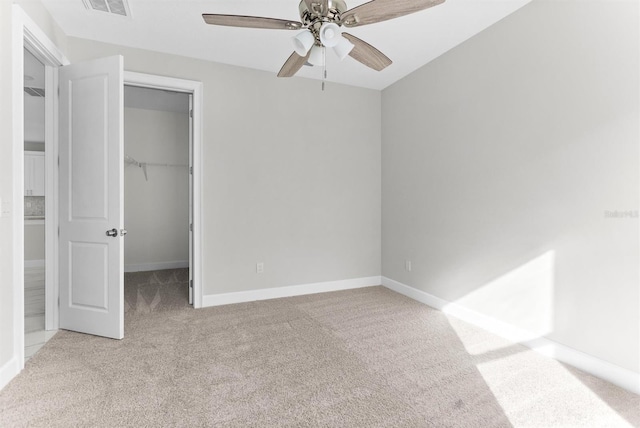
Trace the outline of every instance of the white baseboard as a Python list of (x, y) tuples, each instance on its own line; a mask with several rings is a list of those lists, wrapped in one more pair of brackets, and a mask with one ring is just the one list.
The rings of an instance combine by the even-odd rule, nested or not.
[(377, 286), (381, 284), (381, 276), (375, 276), (373, 277), (368, 277), (299, 285), (288, 286), (246, 291), (228, 293), (208, 295), (203, 296), (202, 307), (207, 307), (247, 302), (311, 294), (352, 289), (373, 286)]
[(0, 368), (0, 391), (20, 372), (20, 370), (17, 358), (14, 356)]
[(137, 272), (169, 269), (188, 268), (189, 266), (189, 261), (187, 260), (185, 261), (175, 261), (163, 262), (140, 264), (133, 264), (125, 265), (124, 272)]
[(640, 373), (629, 370), (549, 339), (537, 335), (491, 317), (482, 314), (415, 288), (406, 285), (386, 277), (382, 277), (383, 286), (436, 309), (502, 337), (521, 344), (541, 354), (565, 363), (610, 382), (636, 394), (640, 394)]
[(27, 268), (45, 267), (45, 260), (24, 260), (24, 267)]

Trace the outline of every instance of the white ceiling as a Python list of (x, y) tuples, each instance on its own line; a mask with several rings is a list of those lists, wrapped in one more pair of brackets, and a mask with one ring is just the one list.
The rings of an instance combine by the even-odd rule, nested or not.
[[(128, 0), (132, 17), (122, 17), (102, 12), (88, 11), (81, 0), (41, 0), (65, 33), (69, 36), (191, 57), (267, 71), (276, 74), (293, 50), (291, 38), (299, 32), (287, 30), (269, 30), (213, 26), (204, 24), (201, 13), (213, 13), (262, 16), (299, 21), (298, 6), (299, 0)], [(383, 89), (498, 21), (532, 0), (448, 0), (443, 4), (414, 14), (375, 24), (346, 30), (373, 45), (393, 60), (393, 64), (381, 72), (374, 71), (348, 57), (341, 63), (332, 52), (327, 52), (327, 81), (375, 89)], [(303, 67), (296, 75), (320, 80), (321, 72), (319, 67)], [(366, 2), (366, 0), (347, 0), (347, 7), (352, 8)]]

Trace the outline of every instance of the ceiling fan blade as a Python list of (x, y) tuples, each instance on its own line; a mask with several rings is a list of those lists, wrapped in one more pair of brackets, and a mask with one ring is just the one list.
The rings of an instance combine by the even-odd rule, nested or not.
[(348, 27), (355, 27), (379, 22), (414, 13), (443, 3), (446, 0), (373, 0), (342, 13), (342, 24)]
[(348, 33), (342, 33), (342, 35), (354, 45), (354, 47), (349, 54), (353, 58), (365, 65), (377, 71), (380, 71), (392, 64), (392, 61), (385, 55), (377, 49), (366, 42)]
[(310, 54), (310, 50), (305, 57), (300, 56), (295, 52), (293, 52), (283, 65), (277, 76), (280, 77), (290, 77), (294, 76), (297, 72), (307, 61)]
[(240, 27), (266, 29), (275, 29), (296, 30), (301, 29), (303, 25), (301, 22), (262, 17), (234, 15), (203, 14), (203, 19), (207, 24), (225, 26)]

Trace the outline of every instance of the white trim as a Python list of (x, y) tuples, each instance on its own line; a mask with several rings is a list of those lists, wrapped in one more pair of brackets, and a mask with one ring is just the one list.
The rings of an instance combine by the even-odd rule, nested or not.
[(475, 325), (514, 342), (520, 342), (537, 338), (540, 336), (515, 327), (511, 325), (479, 313), (468, 309), (462, 306), (443, 299), (386, 277), (382, 277), (382, 285), (392, 290), (460, 319), (469, 323)]
[(382, 277), (382, 285), (390, 289), (429, 306), (502, 337), (521, 344), (539, 353), (575, 367), (586, 372), (610, 382), (636, 394), (640, 394), (640, 373), (629, 370), (567, 346), (516, 327), (512, 325), (469, 309), (386, 277)]
[(203, 161), (202, 150), (203, 128), (203, 102), (204, 96), (202, 83), (198, 82), (192, 93), (193, 113), (193, 126), (192, 130), (193, 134), (192, 158), (193, 166), (193, 174), (192, 179), (193, 187), (192, 191), (193, 203), (192, 207), (193, 211), (193, 249), (192, 260), (194, 264), (192, 273), (193, 277), (193, 286), (194, 308), (199, 308), (203, 306), (202, 260), (202, 241), (203, 237), (202, 233), (203, 229), (202, 224), (202, 193)]
[(68, 65), (70, 62), (62, 52), (24, 11), (19, 5), (14, 5), (14, 19), (18, 19), (18, 23), (22, 24), (23, 35), (19, 36), (24, 43), (24, 47), (26, 48), (44, 64), (53, 66)]
[(45, 330), (57, 330), (59, 326), (59, 307), (58, 303), (59, 291), (59, 237), (58, 233), (59, 217), (58, 203), (59, 199), (59, 179), (58, 158), (59, 154), (58, 135), (58, 104), (59, 96), (58, 91), (53, 89), (58, 87), (58, 66), (45, 65), (45, 87), (47, 92), (45, 98), (45, 170), (46, 175), (45, 190), (45, 260), (46, 264), (45, 275)]
[(23, 140), (24, 126), (24, 97), (23, 92), (24, 56), (23, 51), (27, 34), (26, 27), (26, 17), (22, 10), (14, 6), (13, 10), (12, 47), (12, 83), (13, 91), (12, 95), (13, 113), (12, 133), (13, 137), (13, 157), (12, 161), (13, 181), (12, 215), (13, 243), (13, 274), (12, 278), (13, 290), (13, 356), (11, 361), (15, 360), (18, 372), (9, 369), (9, 373), (17, 374), (24, 366), (24, 227), (24, 144)]
[(177, 261), (161, 262), (141, 264), (133, 264), (125, 265), (124, 272), (136, 272), (149, 271), (170, 269), (189, 268), (189, 263), (188, 259), (183, 261)]
[(0, 368), (0, 390), (2, 390), (21, 370), (19, 366), (17, 358), (14, 356)]
[[(192, 167), (194, 162), (193, 151), (194, 127), (193, 114), (192, 114), (194, 106), (193, 94), (188, 94), (189, 112), (190, 112), (188, 121), (189, 127), (189, 147), (188, 160), (190, 168), (189, 175), (188, 195), (189, 199), (188, 207), (189, 207), (188, 217), (190, 225), (189, 232), (189, 249), (188, 253), (189, 261), (189, 265), (193, 267), (194, 249), (194, 234), (192, 225), (194, 214), (194, 210), (193, 206), (194, 202), (194, 187), (192, 171)], [(189, 270), (188, 304), (194, 305), (193, 275), (194, 273), (192, 269)]]
[(177, 78), (130, 71), (124, 70), (124, 84), (130, 86), (142, 87), (146, 88), (166, 90), (185, 93), (193, 93), (194, 91), (202, 89), (202, 82)]
[(25, 260), (24, 263), (24, 268), (36, 268), (45, 267), (45, 260)]
[(202, 279), (202, 248), (201, 244), (202, 238), (201, 206), (202, 192), (202, 146), (203, 124), (203, 82), (188, 80), (128, 71), (124, 71), (124, 85), (167, 90), (193, 94), (193, 100), (193, 207), (193, 266), (191, 266), (193, 278), (193, 286), (194, 308), (202, 307), (203, 296)]
[(303, 295), (345, 290), (359, 288), (374, 286), (379, 286), (381, 283), (381, 276), (375, 276), (371, 277), (367, 277), (307, 284), (287, 286), (245, 291), (207, 295), (203, 296), (203, 307), (208, 307), (239, 303)]

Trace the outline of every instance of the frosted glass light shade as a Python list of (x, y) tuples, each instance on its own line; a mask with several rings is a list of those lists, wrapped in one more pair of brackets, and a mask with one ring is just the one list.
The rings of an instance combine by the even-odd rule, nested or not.
[(315, 45), (311, 48), (310, 56), (309, 54), (308, 62), (313, 65), (322, 65), (323, 63), (323, 48), (319, 46)]
[(314, 44), (315, 38), (310, 31), (305, 30), (297, 35), (293, 39), (294, 49), (296, 53), (300, 56), (304, 57)]
[(322, 26), (320, 32), (320, 39), (322, 44), (327, 47), (333, 47), (337, 45), (341, 36), (341, 32), (340, 28), (337, 24), (333, 23), (327, 23)]
[(340, 36), (337, 44), (333, 48), (333, 50), (341, 61), (353, 50), (354, 46), (351, 42), (344, 37)]

